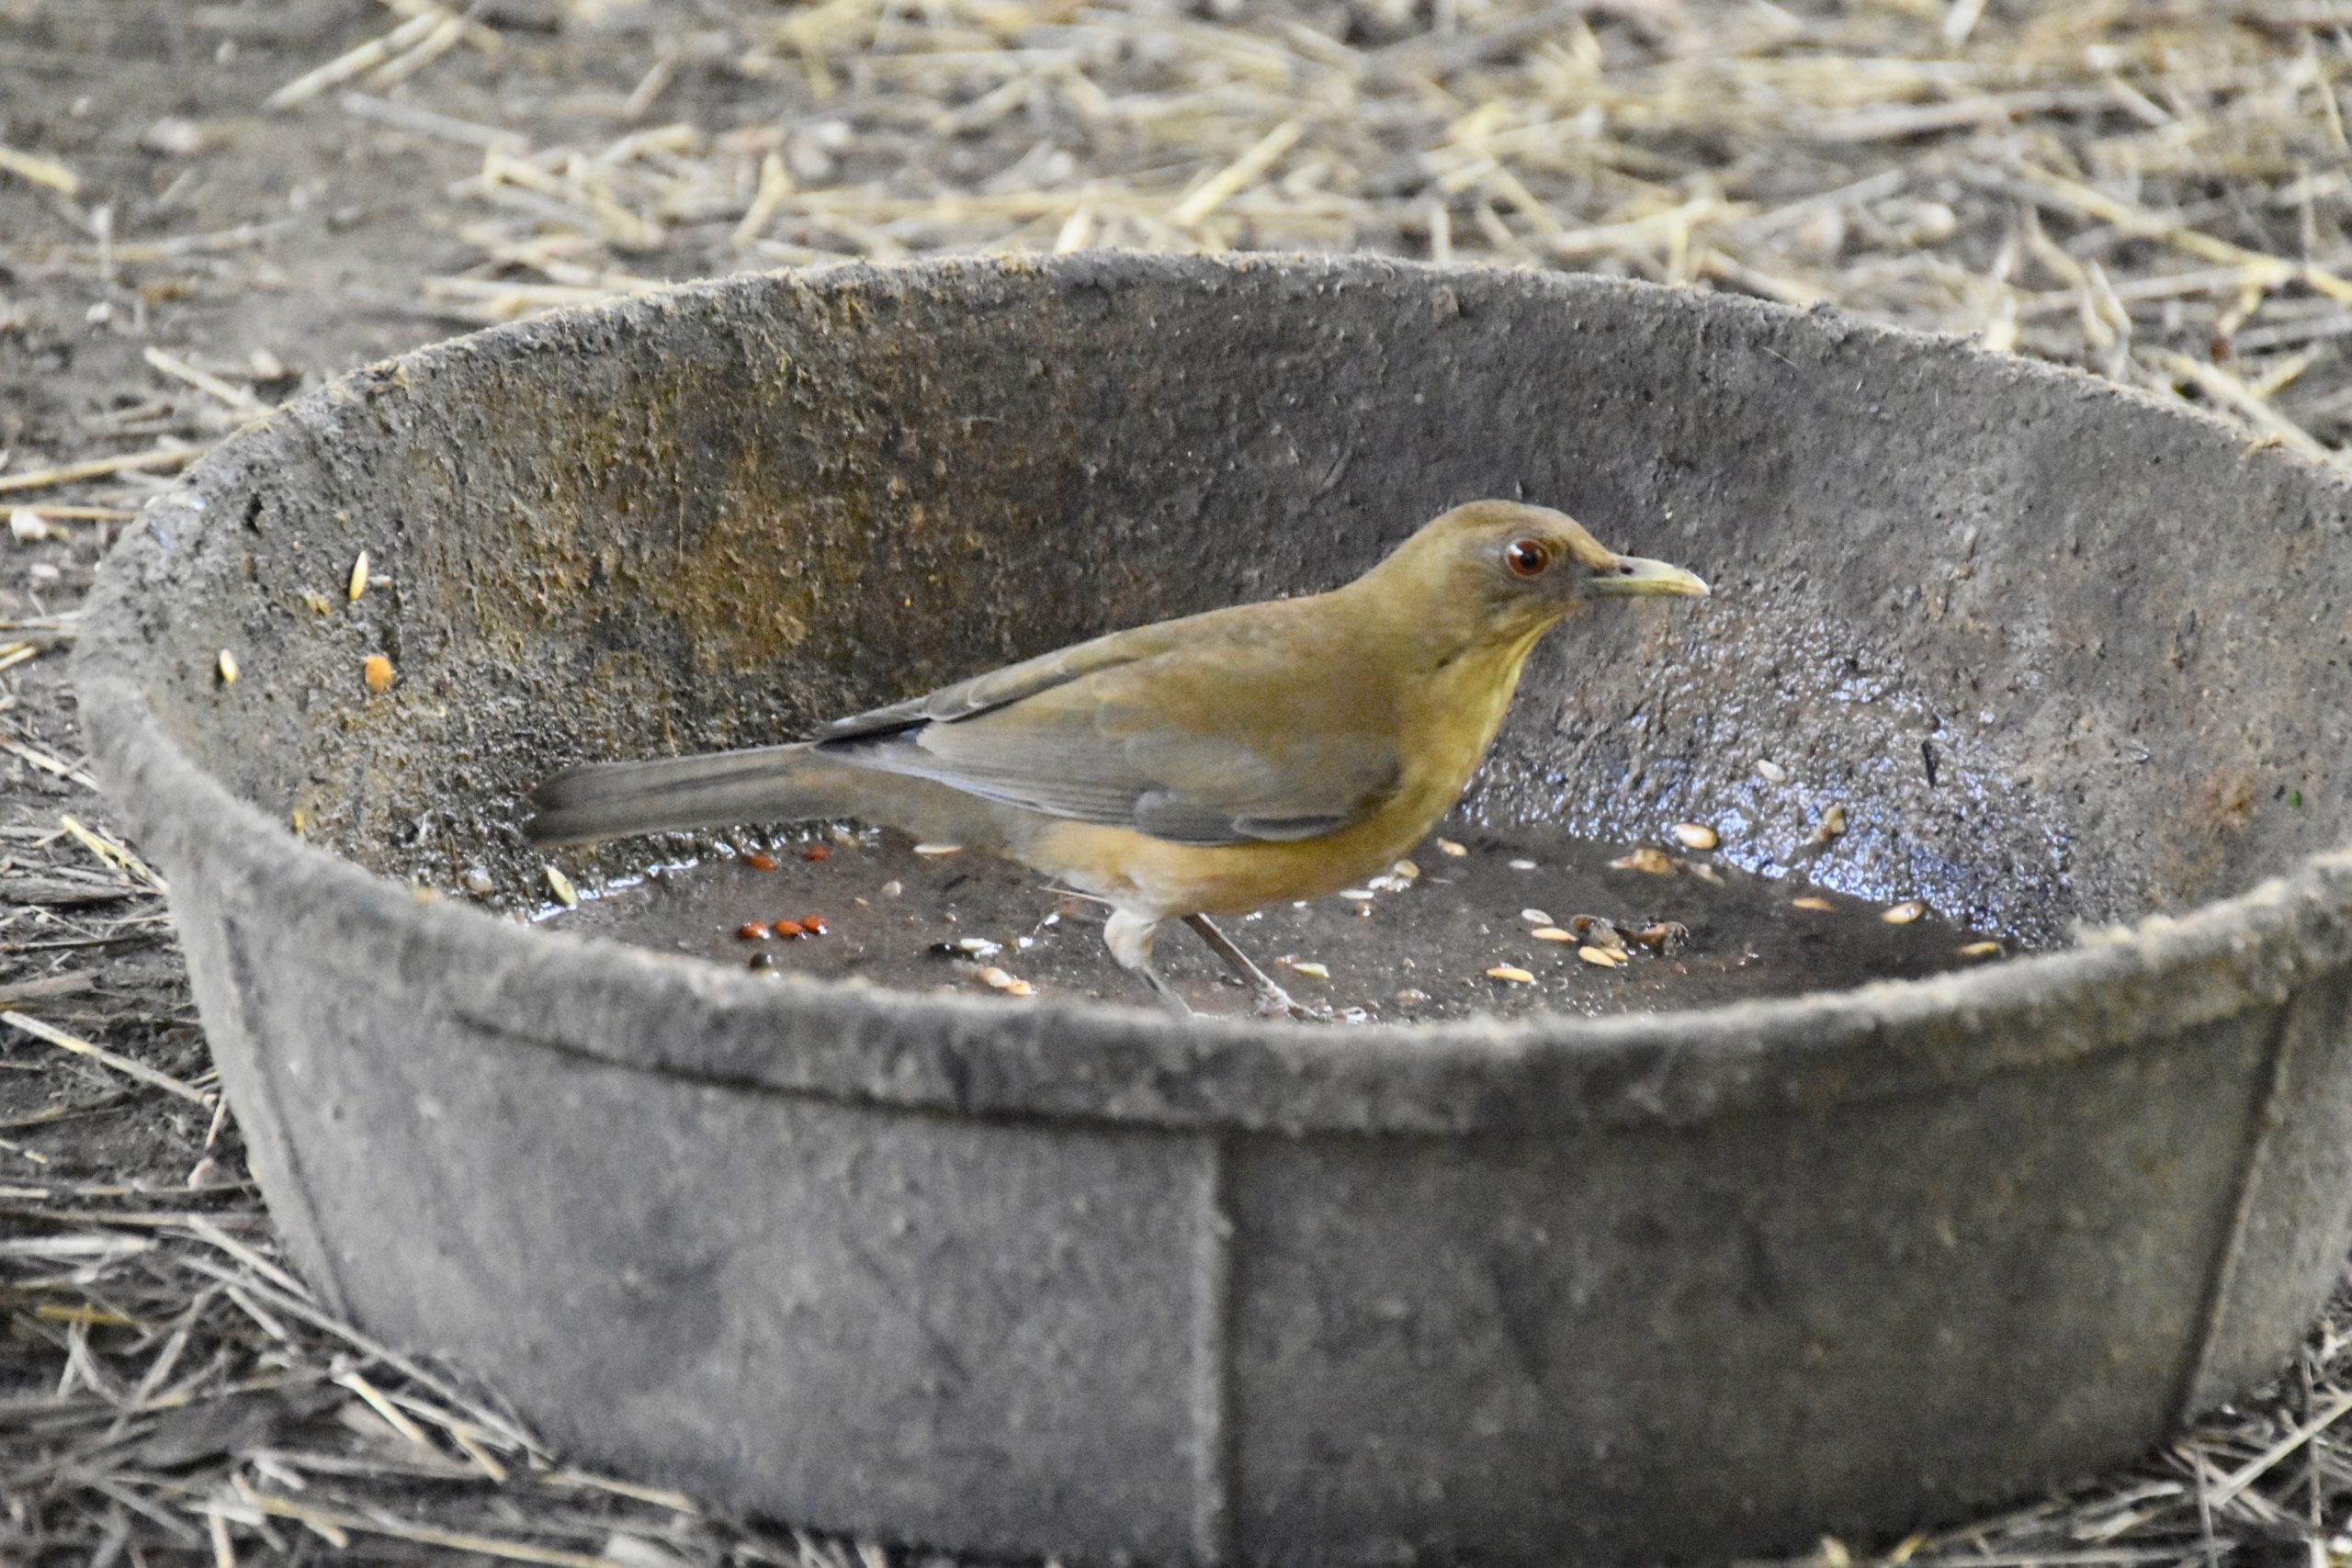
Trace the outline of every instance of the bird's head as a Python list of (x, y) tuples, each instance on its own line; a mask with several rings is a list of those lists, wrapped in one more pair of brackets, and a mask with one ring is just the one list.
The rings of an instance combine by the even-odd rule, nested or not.
[(1455, 507), (1425, 525), (1361, 581), (1386, 603), (1440, 635), (1468, 643), (1517, 644), (1532, 638), (1592, 599), (1669, 594), (1706, 596), (1710, 589), (1698, 576), (1666, 562), (1614, 554), (1567, 514), (1546, 507), (1487, 499)]

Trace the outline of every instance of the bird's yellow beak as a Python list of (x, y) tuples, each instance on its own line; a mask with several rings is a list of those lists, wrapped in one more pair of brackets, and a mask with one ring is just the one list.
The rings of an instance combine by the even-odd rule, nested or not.
[(1711, 591), (1705, 581), (1691, 572), (1662, 561), (1640, 558), (1614, 557), (1610, 564), (1593, 570), (1587, 581), (1588, 592), (1597, 594), (1638, 596), (1661, 595), (1709, 596)]

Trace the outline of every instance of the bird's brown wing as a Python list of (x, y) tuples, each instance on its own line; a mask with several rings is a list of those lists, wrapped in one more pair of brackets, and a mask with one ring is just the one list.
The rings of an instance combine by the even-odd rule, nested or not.
[(1295, 647), (1245, 626), (1215, 628), (1220, 635), (1113, 650), (1091, 643), (859, 718), (820, 734), (820, 750), (880, 771), (921, 776), (1054, 817), (1132, 828), (1171, 841), (1204, 846), (1309, 838), (1337, 830), (1374, 808), (1395, 784), (1399, 769), (1387, 728), (1344, 709), (1356, 696), (1345, 681), (1301, 676)]
[(1055, 650), (922, 694), (831, 721), (817, 730), (814, 739), (820, 742), (882, 734), (933, 723), (950, 723), (972, 717), (1101, 671), (1153, 656), (1183, 643), (1185, 629), (1200, 622), (1226, 616), (1229, 612), (1216, 612), (1109, 634)]

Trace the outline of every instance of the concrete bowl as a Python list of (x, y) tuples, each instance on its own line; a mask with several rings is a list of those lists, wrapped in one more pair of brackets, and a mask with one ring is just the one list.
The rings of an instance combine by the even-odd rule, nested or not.
[[(469, 1363), (545, 1432), (603, 1465), (813, 1526), (979, 1552), (1245, 1564), (1708, 1559), (1888, 1533), (2120, 1463), (2283, 1364), (2352, 1242), (2352, 497), (2344, 481), (2197, 415), (2066, 372), (1819, 313), (1586, 278), (1331, 260), (1077, 258), (744, 277), (495, 330), (357, 373), (225, 444), (126, 533), (86, 619), (78, 671), (90, 733), (121, 816), (164, 868), (218, 1066), (292, 1258), (324, 1300), (380, 1337)], [(430, 891), (480, 863), (516, 905), (540, 874), (512, 827), (520, 791), (563, 761), (752, 741), (1108, 627), (1346, 579), (1446, 503), (1499, 492), (1565, 505), (1619, 547), (1690, 563), (1719, 596), (1602, 653), (1566, 635), (1542, 649), (1464, 818), (1629, 836), (1703, 811), (1747, 865), (1785, 866), (1833, 802), (1852, 828), (1812, 874), (1862, 895), (1917, 896), (2046, 951), (1942, 979), (1664, 1016), (1353, 1030), (1170, 1020), (1142, 1006), (1026, 1005), (785, 981), (536, 931)], [(363, 547), (381, 580), (352, 604), (341, 586)], [(380, 697), (361, 682), (371, 653), (399, 672)]]

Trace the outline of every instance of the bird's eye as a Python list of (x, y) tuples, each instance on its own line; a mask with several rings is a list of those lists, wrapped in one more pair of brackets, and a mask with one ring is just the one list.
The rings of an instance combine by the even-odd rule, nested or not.
[(1553, 552), (1549, 545), (1541, 539), (1523, 537), (1510, 542), (1504, 553), (1505, 565), (1512, 574), (1522, 579), (1531, 579), (1541, 575), (1551, 564)]

